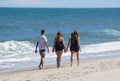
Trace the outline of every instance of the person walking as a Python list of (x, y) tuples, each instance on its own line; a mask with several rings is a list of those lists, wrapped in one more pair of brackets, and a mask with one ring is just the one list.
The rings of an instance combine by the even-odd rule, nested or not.
[(77, 64), (79, 67), (80, 56), (79, 58), (80, 53), (79, 55), (80, 52), (78, 51), (81, 51), (80, 44), (80, 39), (79, 35), (77, 31), (73, 31), (75, 32), (71, 33), (71, 37), (68, 42), (67, 48), (67, 50), (70, 45), (71, 57), (70, 58), (71, 64), (71, 68), (73, 64), (73, 58), (74, 54), (76, 54), (77, 60)]
[(48, 42), (47, 41), (47, 37), (45, 35), (45, 30), (41, 30), (41, 36), (38, 37), (35, 50), (35, 53), (37, 53), (37, 47), (39, 47), (40, 59), (39, 69), (43, 69), (44, 65), (44, 61), (46, 53), (46, 49), (47, 47), (47, 51), (49, 54)]
[(53, 53), (55, 50), (56, 56), (57, 54), (56, 63), (58, 69), (60, 66), (61, 61), (61, 57), (63, 53), (63, 48), (65, 53), (67, 51), (66, 48), (64, 41), (64, 40), (63, 36), (61, 32), (58, 32), (54, 40), (52, 51)]

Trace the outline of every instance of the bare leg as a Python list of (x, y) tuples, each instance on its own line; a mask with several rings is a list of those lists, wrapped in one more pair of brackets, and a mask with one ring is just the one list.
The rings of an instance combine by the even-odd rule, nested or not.
[(41, 57), (40, 60), (39, 69), (41, 69)]
[(41, 65), (43, 69), (44, 63), (44, 56), (41, 56), (40, 64), (39, 65), (39, 69), (41, 69)]
[(44, 57), (42, 57), (41, 60), (42, 70), (44, 66)]
[(58, 55), (56, 59), (57, 63), (56, 65), (58, 68), (58, 66), (59, 62), (58, 64), (59, 59), (58, 61)]
[(64, 53), (62, 51), (58, 51), (57, 53), (56, 51), (57, 56), (57, 60), (56, 58), (57, 64), (57, 68), (61, 67), (60, 66), (62, 53)]
[(73, 64), (73, 57), (74, 53), (75, 52), (71, 51), (71, 68)]
[(79, 63), (80, 59), (79, 56), (79, 52), (76, 53), (77, 59), (77, 64), (79, 67)]
[(59, 54), (58, 63), (58, 69), (60, 67), (61, 61), (61, 57), (62, 53)]

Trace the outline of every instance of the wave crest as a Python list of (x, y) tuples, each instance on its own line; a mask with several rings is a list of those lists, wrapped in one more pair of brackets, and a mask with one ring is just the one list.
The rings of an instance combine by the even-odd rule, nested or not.
[(83, 46), (83, 51), (86, 53), (96, 53), (109, 51), (113, 51), (120, 50), (120, 41), (115, 41), (117, 42), (109, 42), (96, 44), (84, 45)]
[(110, 35), (119, 36), (120, 36), (120, 31), (112, 29), (107, 29), (102, 32), (104, 32)]
[(22, 54), (29, 53), (33, 50), (34, 46), (33, 44), (32, 44), (28, 41), (13, 41), (15, 40), (12, 41), (0, 42), (0, 55), (4, 55), (5, 56), (10, 55), (10, 56)]

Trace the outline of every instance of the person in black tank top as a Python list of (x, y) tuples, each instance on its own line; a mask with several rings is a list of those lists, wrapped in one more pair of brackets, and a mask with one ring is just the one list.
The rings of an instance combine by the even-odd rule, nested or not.
[(64, 41), (63, 37), (61, 32), (58, 32), (56, 38), (55, 37), (53, 47), (52, 50), (53, 53), (55, 49), (55, 51), (57, 56), (56, 60), (57, 64), (56, 63), (58, 69), (60, 67), (61, 57), (63, 52), (63, 48), (65, 53), (67, 51)]
[(73, 31), (75, 32), (71, 33), (71, 38), (70, 38), (67, 46), (67, 50), (70, 45), (71, 57), (71, 67), (73, 64), (73, 55), (76, 54), (77, 58), (77, 65), (79, 65), (79, 59), (80, 61), (79, 56), (79, 51), (81, 51), (80, 44), (80, 40), (79, 35), (77, 31)]
[(73, 51), (78, 52), (79, 50), (78, 40), (74, 39), (73, 40), (71, 39), (70, 51)]
[(64, 47), (63, 43), (61, 42), (63, 41), (59, 41), (55, 43), (55, 49), (56, 53), (58, 51), (63, 51)]

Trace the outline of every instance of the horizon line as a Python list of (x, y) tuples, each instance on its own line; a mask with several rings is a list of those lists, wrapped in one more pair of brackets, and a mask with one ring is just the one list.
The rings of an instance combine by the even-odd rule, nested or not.
[(85, 8), (102, 8), (100, 9), (105, 8), (120, 8), (120, 7), (0, 7), (1, 8), (66, 8), (70, 9), (74, 8), (72, 9), (77, 8), (82, 8), (80, 9)]

